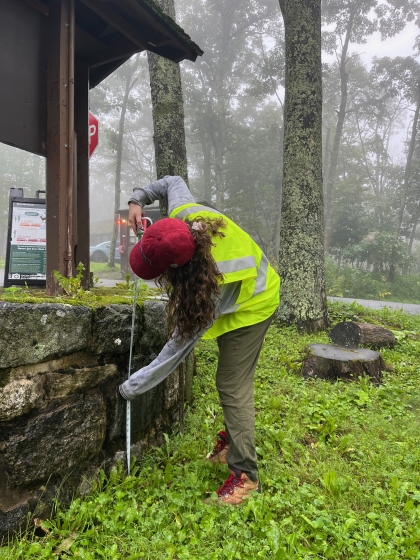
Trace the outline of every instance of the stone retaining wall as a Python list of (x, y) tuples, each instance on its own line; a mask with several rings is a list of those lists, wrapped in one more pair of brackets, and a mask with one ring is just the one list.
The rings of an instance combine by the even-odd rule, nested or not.
[[(52, 499), (58, 495), (61, 503), (66, 503), (75, 492), (86, 492), (90, 486), (88, 481), (97, 473), (99, 468), (125, 456), (125, 403), (117, 394), (118, 385), (127, 378), (132, 309), (130, 305), (110, 305), (93, 310), (87, 307), (61, 304), (13, 304), (0, 301), (0, 539), (24, 523), (30, 511), (37, 517), (49, 514)], [(132, 402), (132, 453), (138, 457), (150, 446), (162, 443), (164, 432), (170, 432), (175, 423), (183, 424), (184, 403), (191, 400), (195, 364), (193, 353), (162, 384)], [(167, 336), (165, 316), (162, 302), (150, 301), (137, 308), (133, 371), (150, 362), (164, 345)]]

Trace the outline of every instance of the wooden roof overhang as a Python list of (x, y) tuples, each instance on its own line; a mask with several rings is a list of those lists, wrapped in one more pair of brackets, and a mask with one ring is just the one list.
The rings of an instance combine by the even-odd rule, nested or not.
[[(50, 0), (0, 0), (0, 74), (2, 78), (0, 84), (0, 141), (37, 154), (46, 155), (47, 71)], [(178, 25), (151, 0), (74, 0), (75, 16), (75, 66), (80, 62), (87, 63), (89, 70), (89, 88), (95, 87), (134, 54), (146, 50), (150, 51), (176, 62), (187, 60), (195, 61), (203, 52)]]
[(165, 15), (155, 3), (149, 0), (77, 0), (75, 8), (76, 26), (76, 56), (87, 61), (90, 69), (90, 87), (94, 87), (111, 73), (133, 54), (141, 51), (148, 50), (176, 62), (187, 59), (193, 61), (204, 53), (171, 18)]
[[(89, 264), (89, 128), (88, 123), (89, 101), (89, 88), (96, 86), (135, 53), (148, 50), (177, 62), (186, 59), (193, 61), (203, 52), (170, 17), (166, 16), (152, 0), (0, 0), (0, 141), (46, 157), (46, 194), (47, 240), (46, 248), (47, 294), (54, 295), (61, 291), (53, 274), (55, 270), (71, 278), (77, 263), (82, 262), (85, 268), (83, 275), (83, 288), (90, 285)], [(100, 216), (101, 209), (95, 209), (95, 215)]]

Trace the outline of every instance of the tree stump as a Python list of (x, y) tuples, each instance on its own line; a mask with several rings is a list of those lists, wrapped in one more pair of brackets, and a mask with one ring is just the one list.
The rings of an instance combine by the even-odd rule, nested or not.
[(352, 381), (357, 380), (359, 376), (367, 376), (374, 382), (379, 383), (382, 378), (382, 373), (386, 368), (385, 364), (379, 352), (361, 348), (345, 348), (333, 345), (325, 344), (308, 344), (309, 354), (303, 364), (302, 374), (306, 379), (317, 378), (328, 380), (332, 380), (341, 379), (347, 381)]
[(329, 334), (332, 342), (340, 346), (349, 347), (356, 347), (360, 345), (367, 345), (378, 349), (384, 347), (393, 347), (396, 343), (395, 337), (391, 331), (383, 327), (373, 324), (347, 321), (339, 323), (333, 328)]

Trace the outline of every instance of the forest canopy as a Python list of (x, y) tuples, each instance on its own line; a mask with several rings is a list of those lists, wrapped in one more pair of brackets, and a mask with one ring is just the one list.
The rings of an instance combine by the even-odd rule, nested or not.
[[(379, 283), (372, 291), (380, 293), (380, 282), (393, 282), (402, 275), (417, 275), (420, 271), (420, 30), (420, 4), (414, 0), (379, 0), (359, 1), (323, 0), (322, 6), (323, 90), (323, 175), (326, 237), (325, 246), (329, 259), (329, 290), (343, 296), (351, 280), (347, 269), (373, 273)], [(278, 0), (189, 0), (175, 0), (177, 21), (204, 50), (204, 56), (195, 63), (184, 61), (181, 66), (184, 102), (189, 184), (195, 198), (211, 203), (235, 220), (248, 231), (274, 261), (278, 258), (283, 159), (283, 118), (285, 66), (284, 28)], [(155, 180), (152, 114), (146, 52), (130, 60), (104, 82), (91, 91), (91, 109), (101, 122), (100, 144), (91, 160), (91, 222), (112, 218), (118, 149), (118, 133), (122, 111), (125, 119), (124, 134), (121, 152), (121, 207), (125, 206), (132, 188)], [(0, 225), (0, 257), (4, 255), (9, 191), (10, 187), (24, 187), (26, 197), (44, 187), (45, 176), (43, 159), (0, 144), (0, 210), (3, 215)]]

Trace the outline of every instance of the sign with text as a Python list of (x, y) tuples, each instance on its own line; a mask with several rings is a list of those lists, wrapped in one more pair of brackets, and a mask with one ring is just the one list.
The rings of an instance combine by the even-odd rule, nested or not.
[(4, 282), (5, 287), (15, 284), (45, 284), (46, 278), (46, 216), (45, 199), (28, 199), (20, 198), (10, 198), (8, 238)]
[(89, 111), (89, 157), (92, 155), (98, 144), (99, 136), (99, 124), (98, 119), (94, 116), (92, 112)]

